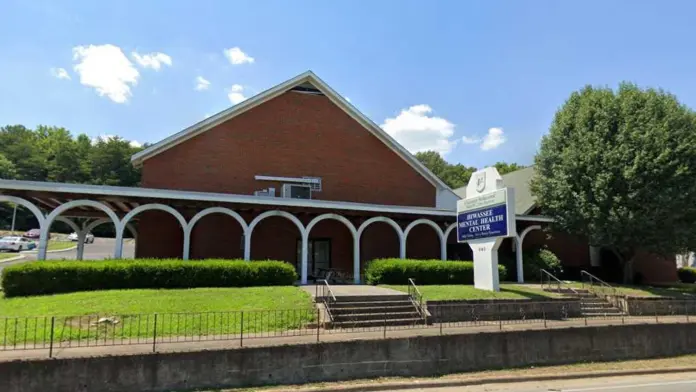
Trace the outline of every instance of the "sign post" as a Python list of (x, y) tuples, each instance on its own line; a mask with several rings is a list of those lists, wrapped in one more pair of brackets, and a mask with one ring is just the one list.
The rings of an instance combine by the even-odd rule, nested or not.
[(503, 187), (502, 178), (494, 167), (487, 167), (472, 174), (466, 190), (466, 198), (457, 202), (457, 236), (458, 242), (468, 242), (473, 252), (474, 264), (474, 282), (475, 288), (494, 291), (499, 291), (498, 257), (498, 249), (504, 237), (514, 237), (516, 233), (514, 202), (514, 189)]

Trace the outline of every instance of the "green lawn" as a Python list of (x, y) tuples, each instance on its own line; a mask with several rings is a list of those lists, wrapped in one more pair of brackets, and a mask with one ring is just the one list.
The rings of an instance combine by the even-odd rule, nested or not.
[[(68, 341), (80, 339), (106, 337), (117, 339), (152, 336), (154, 328), (154, 314), (158, 313), (157, 336), (178, 336), (238, 334), (241, 329), (243, 312), (244, 333), (296, 329), (313, 321), (316, 317), (311, 298), (307, 293), (296, 287), (280, 287), (228, 288), (204, 288), (173, 290), (117, 290), (73, 293), (44, 296), (9, 298), (0, 298), (0, 345), (28, 342), (43, 342), (50, 334), (51, 316), (55, 316), (55, 340)], [(119, 322), (113, 325), (95, 323), (100, 317), (113, 317)]]
[(17, 253), (7, 252), (0, 252), (0, 261), (4, 260), (2, 259), (7, 259), (15, 257), (19, 256), (18, 255)]
[(47, 250), (52, 251), (58, 250), (62, 250), (76, 247), (77, 243), (76, 242), (68, 241), (63, 241), (49, 240)]
[[(649, 286), (645, 285), (637, 286), (631, 285), (611, 284), (612, 287), (616, 288), (619, 295), (642, 297), (668, 297), (686, 299), (696, 299), (696, 285), (690, 284), (676, 284), (668, 286)], [(587, 286), (583, 286), (581, 282), (570, 282), (569, 285), (576, 288), (588, 287)]]
[[(561, 296), (554, 293), (545, 292), (536, 287), (514, 284), (501, 284), (501, 292), (494, 292), (477, 289), (470, 285), (429, 285), (417, 286), (425, 300), (466, 300), (489, 299), (533, 299), (556, 298)], [(405, 292), (408, 292), (408, 286), (404, 285), (382, 285), (385, 287)]]

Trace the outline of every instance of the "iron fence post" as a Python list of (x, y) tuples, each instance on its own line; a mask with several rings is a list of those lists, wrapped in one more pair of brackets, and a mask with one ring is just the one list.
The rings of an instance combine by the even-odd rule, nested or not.
[(243, 347), (243, 339), (244, 321), (244, 313), (242, 310), (240, 320), (240, 347)]
[(498, 310), (499, 326), (499, 330), (502, 331), (502, 321), (501, 308), (500, 310), (501, 306), (502, 305), (498, 304)]
[(690, 321), (689, 316), (689, 302), (687, 301), (684, 303), (686, 304), (685, 308), (686, 318), (687, 323), (691, 322)]
[(659, 320), (657, 310), (657, 306), (655, 302), (652, 303), (654, 303), (653, 307), (654, 309), (654, 313), (656, 321), (656, 323), (659, 323)]
[[(439, 332), (441, 336), (443, 333), (443, 322), (444, 322), (443, 318), (443, 314), (442, 309), (438, 309), (437, 314), (438, 314), (439, 322)], [(441, 305), (437, 305), (438, 307)]]
[(386, 309), (383, 316), (384, 320), (383, 331), (383, 338), (386, 338), (387, 328), (387, 324)]
[(156, 352), (156, 342), (157, 328), (157, 324), (158, 316), (156, 312), (154, 315), (153, 340), (153, 344), (152, 351), (153, 353)]
[(54, 332), (55, 316), (52, 316), (51, 319), (50, 339), (49, 348), (49, 358), (52, 358), (53, 348), (54, 336)]
[(547, 328), (546, 311), (545, 307), (546, 308), (545, 304), (542, 304), (542, 310), (544, 322), (544, 328)]
[(317, 332), (316, 339), (317, 337), (317, 343), (319, 343), (320, 339), (320, 321), (321, 323), (320, 317), (320, 313), (321, 311), (318, 307), (317, 310), (317, 320), (316, 324)]

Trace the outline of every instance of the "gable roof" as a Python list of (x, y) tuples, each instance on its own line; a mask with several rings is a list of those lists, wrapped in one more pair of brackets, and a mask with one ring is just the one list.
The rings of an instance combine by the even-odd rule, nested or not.
[[(528, 214), (536, 205), (536, 201), (531, 192), (530, 185), (530, 181), (535, 174), (534, 166), (530, 166), (501, 176), (504, 185), (515, 189), (515, 210), (516, 214)], [(466, 186), (454, 190), (455, 194), (463, 199), (466, 198)]]
[(296, 87), (305, 88), (313, 86), (386, 145), (420, 174), (437, 188), (452, 192), (452, 189), (448, 186), (421, 163), (409, 152), (381, 128), (352, 105), (310, 70), (277, 85), (223, 111), (216, 114), (158, 142), (135, 154), (131, 158), (131, 162), (138, 167), (146, 160), (237, 116)]

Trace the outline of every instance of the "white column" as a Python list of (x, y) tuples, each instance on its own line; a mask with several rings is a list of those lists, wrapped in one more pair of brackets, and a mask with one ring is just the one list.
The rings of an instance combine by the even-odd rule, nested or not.
[(442, 237), (440, 238), (441, 256), (441, 260), (443, 261), (447, 260), (447, 239)]
[(308, 256), (308, 237), (306, 233), (302, 233), (301, 236), (302, 241), (301, 250), (301, 284), (307, 284)]
[(191, 231), (187, 226), (184, 230), (183, 246), (182, 259), (185, 260), (189, 260), (190, 252), (190, 239)]
[(123, 231), (124, 227), (121, 222), (115, 223), (116, 235), (114, 251), (114, 259), (118, 259), (122, 258), (123, 238)]
[(251, 246), (251, 230), (246, 230), (244, 234), (243, 233), (244, 239), (244, 260), (248, 261), (250, 260)]
[(354, 284), (360, 284), (360, 240), (359, 236), (355, 235), (354, 238), (353, 254)]
[(517, 283), (524, 283), (523, 266), (522, 239), (517, 235), (514, 239), (516, 247), (516, 254), (517, 276)]
[(40, 237), (39, 241), (38, 248), (37, 260), (45, 260), (46, 258), (47, 247), (48, 239), (48, 231), (50, 225), (42, 224), (40, 230)]
[(77, 260), (83, 260), (85, 239), (87, 232), (83, 229), (76, 234), (78, 234), (77, 245), (77, 254), (76, 256)]
[(406, 257), (406, 236), (401, 236), (399, 237), (400, 243), (400, 257), (401, 259), (405, 259)]

